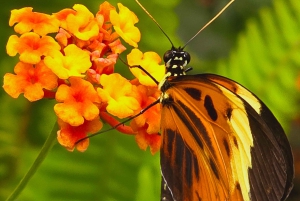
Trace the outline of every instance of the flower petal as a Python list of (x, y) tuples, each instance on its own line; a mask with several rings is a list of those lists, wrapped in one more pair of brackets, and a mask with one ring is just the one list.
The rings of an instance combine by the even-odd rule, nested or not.
[(138, 19), (136, 15), (126, 7), (124, 6), (120, 3), (118, 3), (119, 13), (119, 14), (114, 10), (110, 10), (110, 18), (115, 30), (119, 35), (121, 37), (122, 37), (125, 42), (134, 47), (135, 47), (139, 46), (136, 44), (140, 41), (141, 35), (141, 34), (138, 28), (133, 25), (138, 22)]

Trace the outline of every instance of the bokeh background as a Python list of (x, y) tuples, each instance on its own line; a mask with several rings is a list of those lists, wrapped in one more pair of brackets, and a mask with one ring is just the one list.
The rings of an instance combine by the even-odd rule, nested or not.
[[(294, 189), (288, 201), (300, 200), (300, 165), (299, 161), (300, 145), (299, 137), (300, 133), (300, 7), (298, 0), (237, 0), (223, 14), (186, 47), (193, 57), (190, 64), (194, 69), (192, 73), (200, 73), (205, 72), (216, 73), (238, 81), (259, 96), (270, 108), (283, 126), (292, 144), (295, 158), (296, 176)], [(41, 166), (18, 199), (22, 201), (49, 200), (64, 201), (68, 200), (77, 201), (95, 200), (104, 201), (148, 201), (159, 200), (160, 194), (160, 177), (159, 154), (151, 155), (150, 150), (144, 151), (140, 150), (135, 142), (134, 137), (121, 134), (117, 132), (109, 132), (91, 139), (89, 150), (83, 153), (69, 152), (56, 143)], [(32, 164), (56, 121), (53, 109), (55, 102), (50, 100), (46, 100), (30, 103), (21, 96), (17, 99), (10, 98), (1, 88), (0, 93), (0, 200), (4, 200), (9, 195)], [(187, 41), (228, 2), (224, 0), (141, 0), (142, 3), (161, 25), (176, 46), (182, 45)], [(18, 59), (7, 56), (5, 48), (8, 37), (15, 32), (8, 25), (10, 10), (27, 6), (33, 7), (35, 11), (49, 13), (56, 12), (64, 8), (70, 8), (76, 3), (85, 4), (94, 14), (98, 9), (101, 0), (50, 0), (13, 0), (1, 2), (0, 11), (0, 78), (7, 72), (11, 72)], [(137, 25), (143, 34), (139, 47), (142, 51), (155, 51), (162, 55), (170, 47), (170, 43), (149, 17), (138, 6), (134, 0), (123, 0), (122, 3), (136, 13), (140, 21)], [(127, 68), (121, 64), (119, 70), (131, 77)], [(116, 1), (109, 1), (116, 6)]]

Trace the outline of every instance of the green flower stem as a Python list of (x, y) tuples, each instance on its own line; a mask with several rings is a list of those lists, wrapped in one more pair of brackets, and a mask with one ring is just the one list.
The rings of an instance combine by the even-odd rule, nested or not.
[(58, 127), (57, 123), (55, 123), (51, 132), (44, 144), (39, 154), (27, 173), (25, 175), (18, 185), (12, 193), (6, 200), (7, 201), (11, 201), (15, 200), (26, 186), (29, 181), (36, 172), (46, 157), (49, 151), (52, 147), (56, 141), (55, 139), (56, 139)]

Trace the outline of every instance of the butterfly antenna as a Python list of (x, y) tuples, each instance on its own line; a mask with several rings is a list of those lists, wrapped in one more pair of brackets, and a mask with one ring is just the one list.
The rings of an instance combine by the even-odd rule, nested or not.
[(169, 37), (162, 28), (152, 15), (147, 11), (141, 3), (137, 0), (135, 0), (137, 3), (144, 11), (154, 22), (163, 33), (167, 38), (171, 44), (172, 46), (173, 48), (174, 46), (170, 38)]
[(209, 25), (224, 12), (234, 1), (235, 0), (232, 0), (224, 6), (214, 17), (199, 30), (193, 37), (189, 39), (183, 47), (183, 48), (186, 47), (187, 44), (191, 41), (202, 31)]

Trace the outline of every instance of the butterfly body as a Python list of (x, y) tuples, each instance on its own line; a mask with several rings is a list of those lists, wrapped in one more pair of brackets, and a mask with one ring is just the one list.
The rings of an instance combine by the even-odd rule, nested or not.
[(227, 78), (211, 74), (185, 75), (186, 67), (190, 60), (190, 56), (181, 48), (172, 48), (163, 56), (166, 63), (166, 78), (160, 82), (159, 87), (162, 92), (160, 100), (162, 107), (162, 118), (161, 129), (162, 133), (161, 168), (163, 180), (162, 193), (162, 200), (174, 200), (179, 201), (192, 200), (219, 201), (228, 200), (234, 201), (243, 200), (273, 201), (285, 200), (292, 187), (292, 180), (294, 175), (292, 154), (290, 146), (282, 128), (271, 112), (255, 95), (239, 84)]

